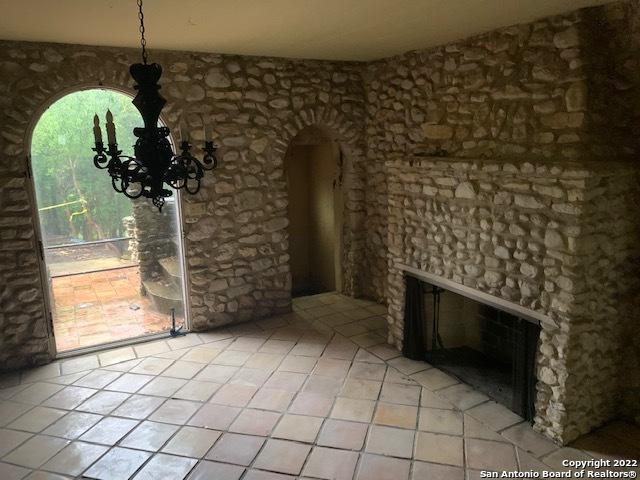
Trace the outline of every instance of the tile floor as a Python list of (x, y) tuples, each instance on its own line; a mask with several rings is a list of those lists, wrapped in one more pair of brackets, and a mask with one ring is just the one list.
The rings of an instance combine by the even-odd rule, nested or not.
[(169, 314), (156, 312), (148, 299), (140, 295), (140, 283), (139, 268), (135, 266), (73, 275), (58, 276), (51, 279), (55, 338), (58, 351), (62, 351), (125, 339), (168, 330), (171, 326)]
[(459, 480), (480, 478), (480, 470), (562, 470), (562, 459), (640, 458), (640, 429), (617, 421), (563, 449), (537, 434), (517, 416), (428, 364), (405, 359), (385, 343), (384, 309), (380, 305), (331, 293), (295, 300), (293, 314), (219, 330), (148, 343), (65, 360), (30, 370), (0, 376), (0, 480), (86, 478), (102, 479), (283, 480), (296, 478), (334, 480)]

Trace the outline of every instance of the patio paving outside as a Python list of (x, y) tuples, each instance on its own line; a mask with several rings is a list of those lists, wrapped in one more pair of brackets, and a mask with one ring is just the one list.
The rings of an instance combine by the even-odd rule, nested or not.
[(159, 313), (154, 310), (149, 299), (141, 295), (139, 267), (135, 266), (128, 267), (71, 275), (56, 276), (51, 279), (52, 290), (54, 330), (57, 348), (59, 352), (111, 342), (169, 330), (172, 326), (169, 313)]

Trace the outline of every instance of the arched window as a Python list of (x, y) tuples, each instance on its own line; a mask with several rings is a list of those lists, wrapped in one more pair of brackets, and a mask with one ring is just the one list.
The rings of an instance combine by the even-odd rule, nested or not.
[(122, 195), (112, 195), (110, 182), (106, 172), (97, 170), (91, 161), (93, 141), (91, 128), (93, 115), (97, 113), (104, 123), (105, 112), (110, 109), (117, 120), (119, 145), (124, 154), (133, 154), (134, 139), (132, 129), (142, 123), (139, 113), (132, 104), (129, 96), (116, 91), (101, 89), (89, 89), (68, 94), (55, 102), (42, 114), (33, 131), (31, 145), (31, 161), (45, 246), (102, 240), (126, 236), (122, 218), (132, 215), (132, 203)]
[(43, 255), (49, 287), (49, 303), (53, 319), (54, 334), (58, 351), (89, 347), (167, 331), (171, 326), (172, 309), (177, 313), (179, 323), (184, 315), (183, 261), (178, 205), (175, 194), (160, 213), (145, 199), (131, 200), (113, 189), (108, 173), (95, 167), (93, 161), (93, 118), (96, 113), (104, 124), (107, 109), (112, 112), (117, 125), (118, 147), (126, 155), (133, 155), (133, 128), (142, 126), (143, 122), (129, 95), (109, 89), (88, 89), (67, 94), (51, 104), (38, 120), (32, 132), (31, 145), (31, 166), (36, 196)]

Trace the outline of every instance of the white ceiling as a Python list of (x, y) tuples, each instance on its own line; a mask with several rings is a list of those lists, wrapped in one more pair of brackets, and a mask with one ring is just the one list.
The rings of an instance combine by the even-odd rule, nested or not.
[[(500, 27), (523, 22), (588, 6), (604, 3), (610, 0), (145, 0), (145, 19), (148, 48), (303, 58), (346, 60), (371, 60), (444, 43)], [(0, 0), (0, 39), (115, 46), (138, 46), (137, 6), (135, 0)]]

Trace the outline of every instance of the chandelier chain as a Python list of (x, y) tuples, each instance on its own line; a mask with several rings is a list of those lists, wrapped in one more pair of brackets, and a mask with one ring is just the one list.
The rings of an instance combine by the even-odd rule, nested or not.
[(217, 168), (216, 145), (205, 135), (202, 159), (196, 158), (191, 152), (192, 146), (186, 138), (180, 143), (180, 151), (175, 151), (168, 138), (170, 134), (169, 128), (159, 125), (159, 118), (166, 101), (159, 93), (160, 86), (158, 82), (162, 72), (161, 66), (157, 64), (148, 64), (147, 59), (143, 5), (143, 0), (137, 0), (143, 63), (135, 63), (128, 68), (135, 82), (134, 87), (137, 93), (132, 102), (139, 111), (144, 122), (144, 128), (135, 128), (132, 133), (137, 138), (134, 147), (134, 156), (123, 155), (118, 146), (113, 116), (109, 110), (106, 117), (107, 143), (103, 141), (98, 114), (94, 116), (93, 129), (95, 144), (93, 162), (96, 168), (106, 170), (110, 177), (113, 189), (131, 199), (144, 197), (152, 200), (153, 205), (161, 211), (166, 199), (173, 195), (172, 189), (182, 189), (190, 194), (196, 194), (200, 189), (205, 172)]
[(142, 56), (143, 62), (146, 66), (148, 57), (146, 49), (145, 29), (144, 22), (143, 4), (142, 0), (137, 0), (137, 4), (139, 9), (138, 17), (140, 21), (140, 25), (139, 29), (141, 36), (140, 42), (142, 49)]

